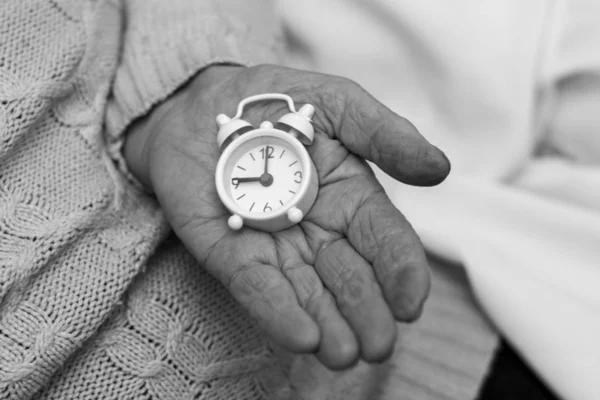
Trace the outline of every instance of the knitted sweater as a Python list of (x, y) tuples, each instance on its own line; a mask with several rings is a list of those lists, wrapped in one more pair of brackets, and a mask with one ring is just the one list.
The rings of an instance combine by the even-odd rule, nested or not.
[(347, 390), (349, 377), (370, 373), (368, 381), (377, 383), (384, 398), (468, 399), (475, 396), (495, 344), (495, 337), (465, 293), (466, 282), (435, 269), (432, 299), (422, 321), (402, 336), (393, 364), (385, 369), (388, 383), (384, 383), (380, 369), (361, 365), (346, 373), (322, 372), (318, 378), (310, 375), (320, 368), (311, 357), (280, 357), (219, 283), (205, 272), (171, 233), (156, 200), (141, 190), (129, 172), (120, 152), (125, 130), (134, 119), (141, 116), (208, 65), (218, 63), (252, 64), (275, 61), (279, 37), (275, 7), (267, 0), (4, 0), (0, 6), (0, 399), (260, 399), (289, 397), (293, 391), (314, 400)]

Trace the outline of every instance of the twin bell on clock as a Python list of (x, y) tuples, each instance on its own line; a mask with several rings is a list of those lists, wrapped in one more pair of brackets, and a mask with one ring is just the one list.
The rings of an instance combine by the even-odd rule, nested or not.
[[(288, 95), (268, 93), (249, 97), (240, 102), (235, 116), (231, 118), (224, 114), (218, 115), (216, 119), (219, 129), (217, 140), (221, 153), (217, 166), (215, 180), (219, 197), (231, 214), (228, 220), (229, 227), (234, 230), (238, 230), (245, 226), (261, 231), (274, 232), (288, 228), (300, 222), (308, 212), (314, 203), (318, 193), (318, 175), (314, 164), (305, 147), (313, 143), (314, 131), (311, 121), (315, 109), (311, 104), (306, 104), (296, 111), (292, 98)], [(246, 105), (259, 101), (286, 101), (290, 112), (281, 117), (275, 124), (269, 121), (263, 122), (256, 128), (241, 118)]]

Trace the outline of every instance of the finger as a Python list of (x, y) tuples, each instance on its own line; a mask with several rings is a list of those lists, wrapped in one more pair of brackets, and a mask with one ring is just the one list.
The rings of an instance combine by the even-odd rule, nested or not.
[(407, 322), (412, 321), (419, 317), (430, 288), (430, 279), (428, 265), (424, 251), (419, 239), (410, 224), (400, 212), (393, 205), (381, 187), (370, 190), (371, 194), (363, 198), (350, 221), (348, 226), (347, 235), (351, 244), (373, 267), (378, 280), (382, 286), (385, 297), (397, 319)]
[(214, 276), (220, 280), (240, 303), (257, 321), (272, 338), (276, 342), (289, 350), (297, 352), (311, 352), (317, 349), (319, 341), (319, 330), (317, 325), (298, 303), (293, 289), (278, 269), (269, 266), (277, 259), (272, 254), (275, 245), (269, 235), (251, 231), (234, 233), (228, 228), (226, 217), (227, 213), (219, 199), (214, 186), (211, 171), (212, 161), (201, 141), (184, 139), (165, 144), (155, 158), (153, 178), (161, 181), (155, 192), (175, 232), (195, 258)]
[(326, 77), (318, 92), (314, 95), (317, 112), (314, 118), (316, 126), (323, 126), (349, 149), (360, 156), (373, 162), (391, 176), (407, 184), (422, 186), (436, 185), (443, 181), (450, 171), (450, 164), (444, 153), (425, 139), (411, 122), (391, 111), (358, 85), (347, 79)]
[[(178, 235), (191, 252), (213, 276), (220, 280), (242, 307), (244, 307), (274, 342), (292, 352), (301, 353), (313, 352), (317, 350), (320, 339), (319, 327), (298, 303), (294, 289), (278, 268), (266, 263), (252, 260), (266, 260), (275, 258), (268, 253), (275, 247), (270, 235), (247, 231), (233, 233), (227, 230), (226, 221), (219, 219), (206, 222), (190, 222), (176, 230)], [(212, 242), (210, 248), (206, 247), (206, 242)], [(218, 232), (226, 232), (224, 235)]]
[(270, 336), (274, 342), (291, 351), (301, 353), (315, 351), (320, 341), (319, 329), (316, 324), (299, 305), (296, 299), (294, 291), (290, 284), (275, 267), (257, 263), (252, 263), (237, 270), (229, 279), (228, 286), (234, 298), (248, 310), (250, 314)]
[(351, 366), (358, 358), (358, 343), (350, 327), (339, 311), (332, 295), (323, 285), (314, 268), (304, 263), (300, 262), (282, 266), (283, 273), (293, 286), (300, 304), (316, 322), (320, 326), (321, 338), (317, 356), (322, 363), (332, 369), (341, 369)]
[(396, 327), (394, 319), (383, 297), (370, 265), (363, 259), (345, 239), (340, 239), (326, 246), (319, 251), (315, 266), (321, 278), (334, 296), (341, 312), (349, 323), (358, 338), (360, 346), (361, 357), (366, 361), (373, 362), (381, 361), (389, 357), (393, 350), (396, 334)]
[[(209, 105), (200, 102), (195, 109), (231, 110), (236, 108), (234, 102), (256, 92), (256, 85), (260, 84), (263, 91), (289, 93), (297, 103), (312, 103), (316, 109), (313, 121), (317, 131), (322, 131), (338, 139), (353, 152), (375, 163), (384, 171), (395, 178), (408, 184), (425, 186), (438, 184), (449, 174), (450, 164), (444, 153), (427, 141), (409, 121), (393, 112), (382, 104), (357, 84), (345, 78), (275, 66), (259, 66), (240, 70), (235, 81), (231, 83), (231, 87), (220, 87), (210, 96), (203, 97)], [(278, 102), (271, 104), (275, 115), (271, 115), (263, 109), (262, 118), (279, 116), (287, 110)], [(248, 117), (252, 118), (252, 110), (262, 109), (256, 105), (248, 108)]]

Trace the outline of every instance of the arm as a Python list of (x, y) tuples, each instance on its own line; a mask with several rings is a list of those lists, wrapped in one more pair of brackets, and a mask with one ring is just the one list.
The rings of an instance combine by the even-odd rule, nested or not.
[[(11, 18), (21, 24), (7, 32), (7, 46), (0, 46), (0, 57), (11, 61), (0, 67), (0, 171), (0, 392), (11, 398), (29, 398), (52, 383), (53, 377), (96, 332), (121, 300), (124, 293), (167, 232), (165, 220), (155, 201), (124, 184), (107, 152), (118, 162), (123, 132), (132, 120), (148, 112), (152, 105), (165, 98), (205, 66), (216, 62), (245, 64), (273, 60), (276, 28), (261, 24), (260, 32), (251, 31), (245, 21), (268, 13), (269, 2), (226, 1), (118, 1), (78, 2), (69, 7), (41, 1), (39, 12), (31, 14), (27, 3), (14, 0)], [(30, 46), (26, 52), (20, 47), (25, 38)]]
[(231, 64), (247, 66), (263, 63), (271, 63), (277, 60), (280, 41), (280, 23), (273, 0), (216, 0), (206, 1), (184, 0), (125, 0), (125, 27), (121, 59), (114, 82), (112, 94), (107, 107), (106, 120), (111, 154), (116, 160), (121, 160), (122, 136), (124, 131), (134, 120), (148, 113), (151, 108), (164, 100), (200, 71), (213, 64)]
[[(448, 161), (439, 150), (428, 143), (409, 122), (387, 109), (357, 85), (341, 78), (265, 65), (248, 68), (226, 65), (203, 68), (213, 64), (240, 64), (235, 61), (213, 58), (210, 52), (203, 55), (195, 75), (175, 92), (128, 130), (124, 152), (127, 164), (135, 177), (154, 192), (176, 234), (200, 263), (226, 286), (234, 297), (253, 317), (274, 342), (294, 352), (317, 352), (321, 361), (332, 368), (347, 368), (359, 357), (369, 361), (380, 361), (388, 357), (393, 347), (396, 333), (395, 319), (408, 322), (418, 317), (429, 287), (429, 276), (422, 246), (409, 224), (391, 203), (365, 163), (364, 158), (371, 160), (396, 179), (412, 185), (433, 185), (443, 181), (449, 170)], [(318, 171), (321, 188), (316, 202), (300, 228), (269, 235), (245, 230), (238, 235), (228, 229), (223, 208), (215, 193), (214, 172), (219, 153), (215, 142), (217, 113), (232, 109), (242, 98), (264, 92), (291, 93), (298, 102), (314, 104), (317, 112), (313, 120), (319, 139), (310, 149)], [(231, 40), (207, 34), (208, 41), (224, 45), (226, 53), (253, 43), (252, 31), (231, 27), (241, 36), (226, 31)], [(254, 120), (275, 120), (281, 109), (265, 107), (254, 116)], [(194, 43), (181, 41), (182, 54), (195, 51)], [(265, 25), (265, 20), (257, 19), (253, 23)], [(131, 74), (130, 79), (146, 80)], [(262, 39), (255, 43), (261, 49)], [(128, 94), (135, 93), (130, 86)]]

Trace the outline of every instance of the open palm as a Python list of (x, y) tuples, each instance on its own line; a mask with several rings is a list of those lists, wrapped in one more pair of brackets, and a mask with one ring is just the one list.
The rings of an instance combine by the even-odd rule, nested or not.
[[(332, 368), (343, 368), (352, 364), (359, 356), (368, 361), (384, 360), (393, 348), (396, 332), (395, 320), (409, 321), (417, 317), (429, 288), (429, 276), (424, 252), (417, 236), (400, 212), (393, 206), (365, 160), (370, 160), (396, 179), (415, 185), (433, 185), (442, 181), (449, 172), (448, 161), (439, 150), (424, 140), (412, 125), (380, 104), (356, 84), (341, 78), (272, 66), (248, 68), (220, 66), (207, 69), (173, 97), (154, 110), (151, 116), (132, 130), (126, 146), (126, 155), (135, 173), (153, 189), (175, 232), (189, 250), (210, 273), (221, 281), (275, 342), (294, 352), (315, 352), (323, 363)], [(220, 113), (232, 114), (241, 98), (265, 92), (287, 93), (299, 104), (309, 103), (315, 106), (315, 142), (308, 149), (319, 174), (319, 192), (315, 204), (301, 223), (289, 229), (275, 233), (259, 232), (248, 228), (233, 232), (226, 222), (230, 214), (219, 200), (214, 182), (215, 168), (220, 154), (217, 146), (215, 117)], [(262, 121), (275, 121), (288, 110), (283, 102), (256, 103), (245, 110), (244, 118), (257, 126)]]

